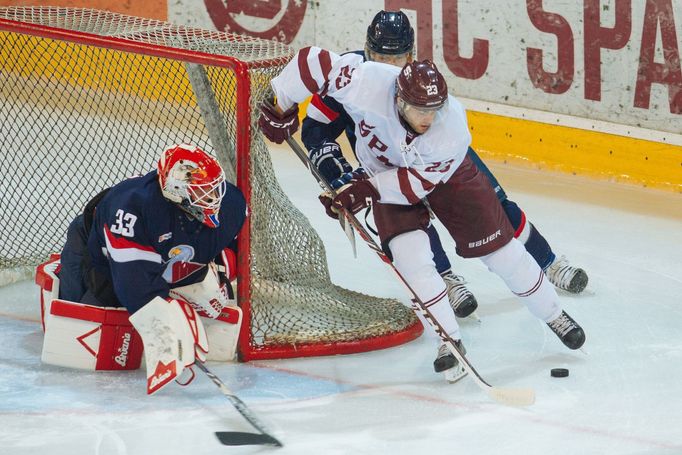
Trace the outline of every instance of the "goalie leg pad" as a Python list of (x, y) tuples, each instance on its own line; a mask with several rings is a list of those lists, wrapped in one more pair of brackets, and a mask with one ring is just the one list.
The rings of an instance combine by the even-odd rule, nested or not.
[(123, 308), (105, 308), (56, 299), (50, 302), (48, 315), (45, 320), (45, 333), (41, 358), (44, 363), (66, 367), (90, 370), (133, 370), (139, 368), (141, 362), (143, 347), (141, 338), (129, 321), (129, 313)]
[(237, 307), (225, 307), (219, 317), (215, 319), (202, 318), (206, 331), (209, 344), (211, 348), (207, 356), (207, 360), (216, 361), (236, 361), (239, 335), (242, 319), (242, 310)]
[(46, 316), (50, 314), (50, 306), (51, 302), (59, 297), (60, 280), (58, 276), (61, 267), (59, 254), (53, 253), (48, 261), (39, 265), (36, 269), (35, 283), (40, 287), (40, 297), (41, 321), (43, 332), (45, 332), (45, 322)]

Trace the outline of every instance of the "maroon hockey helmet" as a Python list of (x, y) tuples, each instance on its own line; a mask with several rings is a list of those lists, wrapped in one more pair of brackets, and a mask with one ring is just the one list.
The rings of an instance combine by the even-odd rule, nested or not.
[(443, 106), (448, 97), (447, 84), (443, 76), (432, 62), (428, 60), (421, 61), (413, 61), (405, 65), (402, 69), (397, 79), (397, 94), (402, 100), (411, 105), (423, 109), (438, 109)]

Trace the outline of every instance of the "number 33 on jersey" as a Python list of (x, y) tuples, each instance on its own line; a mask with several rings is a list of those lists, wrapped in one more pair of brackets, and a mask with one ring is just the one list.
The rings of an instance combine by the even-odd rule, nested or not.
[(130, 213), (125, 212), (121, 209), (118, 209), (116, 213), (116, 218), (110, 229), (111, 232), (125, 237), (134, 237), (134, 226), (137, 220), (137, 216)]

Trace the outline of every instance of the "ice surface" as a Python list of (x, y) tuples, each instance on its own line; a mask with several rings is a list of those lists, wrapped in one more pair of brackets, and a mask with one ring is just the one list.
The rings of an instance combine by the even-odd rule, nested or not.
[[(284, 449), (220, 446), (213, 431), (251, 431), (249, 426), (202, 373), (188, 388), (171, 385), (154, 397), (146, 397), (143, 371), (122, 373), (84, 372), (42, 365), (37, 286), (27, 281), (0, 290), (0, 453), (66, 455), (267, 453), (273, 449), (282, 454), (414, 454), (418, 453), (559, 455), (566, 454), (682, 454), (682, 200), (682, 196), (495, 165), (494, 170), (508, 192), (559, 253), (587, 270), (591, 280), (583, 296), (560, 295), (563, 306), (587, 331), (586, 353), (568, 351), (541, 321), (535, 320), (502, 283), (478, 261), (455, 258), (452, 242), (442, 236), (457, 272), (465, 276), (480, 305), (481, 324), (465, 320), (462, 329), (470, 360), (486, 380), (494, 385), (535, 388), (537, 404), (523, 409), (505, 407), (491, 401), (467, 378), (452, 386), (431, 371), (436, 342), (427, 336), (401, 347), (358, 355), (208, 365), (261, 418), (284, 444)], [(327, 219), (315, 196), (319, 189), (291, 152), (281, 149), (273, 151), (275, 166), (287, 193), (309, 218), (325, 241), (332, 277), (337, 284), (360, 291), (408, 300), (402, 289), (382, 263), (359, 241), (357, 261), (337, 223)], [(549, 372), (554, 367), (570, 368), (569, 378), (551, 378)]]

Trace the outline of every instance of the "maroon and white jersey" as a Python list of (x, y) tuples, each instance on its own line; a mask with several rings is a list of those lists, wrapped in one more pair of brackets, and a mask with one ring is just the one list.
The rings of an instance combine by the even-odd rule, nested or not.
[(464, 108), (452, 95), (436, 116), (430, 128), (423, 134), (417, 135), (407, 130), (400, 121), (395, 100), (395, 82), (401, 69), (391, 65), (372, 62), (363, 62), (363, 57), (357, 54), (338, 55), (316, 47), (309, 47), (300, 50), (294, 58), (272, 82), (279, 106), (284, 109), (301, 102), (314, 93), (333, 97), (342, 104), (355, 123), (356, 145), (356, 154), (360, 163), (370, 176), (381, 197), (380, 202), (405, 205), (414, 204), (431, 192), (436, 183), (447, 181), (463, 161), (471, 141)]

